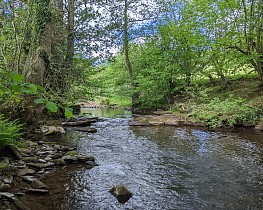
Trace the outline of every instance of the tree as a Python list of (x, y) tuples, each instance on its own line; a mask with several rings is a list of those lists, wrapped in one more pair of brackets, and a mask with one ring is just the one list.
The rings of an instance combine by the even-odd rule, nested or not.
[[(254, 67), (255, 71), (259, 74), (261, 81), (263, 81), (263, 33), (262, 25), (263, 19), (263, 2), (260, 0), (244, 0), (240, 1), (234, 0), (226, 0), (222, 1), (216, 0), (211, 3), (216, 11), (214, 15), (219, 21), (216, 27), (221, 25), (225, 25), (225, 34), (221, 38), (221, 46), (227, 49), (231, 49), (236, 51), (240, 53), (239, 61), (240, 59), (243, 62), (250, 63)], [(208, 17), (211, 18), (212, 16)]]
[[(78, 44), (82, 50), (92, 50), (95, 48), (101, 52), (100, 56), (103, 58), (112, 56), (109, 51), (117, 49), (122, 49), (125, 55), (126, 68), (130, 79), (130, 86), (133, 90), (135, 86), (133, 75), (132, 64), (129, 54), (129, 46), (132, 40), (136, 40), (141, 37), (145, 37), (145, 33), (141, 33), (140, 24), (144, 25), (155, 20), (158, 15), (158, 1), (154, 1), (124, 0), (117, 0), (119, 1), (95, 2), (85, 3), (84, 11), (79, 11), (80, 17), (87, 17), (85, 20), (85, 24), (81, 23), (81, 31), (78, 32), (78, 38), (82, 32), (83, 33), (83, 25), (87, 25), (89, 27), (84, 29), (87, 31), (89, 40), (82, 39), (81, 43)], [(87, 48), (86, 46), (94, 46), (94, 48)], [(136, 98), (135, 93), (132, 98)], [(108, 48), (108, 51), (103, 49)]]

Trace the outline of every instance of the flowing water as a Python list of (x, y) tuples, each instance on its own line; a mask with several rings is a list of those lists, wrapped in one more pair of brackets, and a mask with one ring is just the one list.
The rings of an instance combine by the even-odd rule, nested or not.
[[(250, 130), (239, 129), (224, 131), (208, 131), (204, 129), (185, 127), (155, 126), (149, 127), (132, 127), (127, 124), (132, 118), (129, 112), (101, 112), (97, 110), (84, 110), (96, 116), (103, 115), (104, 119), (94, 124), (98, 131), (94, 134), (79, 133), (78, 151), (83, 154), (94, 154), (99, 165), (90, 170), (82, 168), (74, 168), (74, 170), (62, 169), (49, 177), (48, 181), (52, 183), (56, 189), (50, 199), (53, 203), (46, 209), (85, 210), (109, 210), (113, 209), (146, 210), (160, 210), (164, 209), (177, 210), (222, 209), (231, 210), (258, 210), (263, 209), (263, 133)], [(108, 191), (115, 185), (125, 185), (133, 193), (133, 197), (125, 204), (120, 204)], [(42, 205), (49, 202), (42, 200)], [(32, 200), (37, 200), (36, 196)]]

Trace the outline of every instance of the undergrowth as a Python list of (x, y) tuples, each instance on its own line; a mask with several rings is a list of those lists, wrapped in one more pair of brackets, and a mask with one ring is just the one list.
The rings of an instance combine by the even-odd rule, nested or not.
[(10, 121), (6, 119), (1, 115), (0, 116), (0, 147), (2, 147), (8, 145), (18, 145), (18, 142), (15, 140), (22, 135), (21, 128), (22, 130), (22, 125), (17, 122), (19, 121)]
[(233, 125), (245, 122), (250, 122), (254, 123), (260, 118), (261, 114), (261, 110), (246, 103), (245, 99), (239, 98), (235, 98), (231, 97), (223, 101), (218, 98), (212, 99), (209, 103), (201, 105), (192, 111), (192, 116), (205, 122), (210, 127), (219, 127), (222, 125), (234, 126)]

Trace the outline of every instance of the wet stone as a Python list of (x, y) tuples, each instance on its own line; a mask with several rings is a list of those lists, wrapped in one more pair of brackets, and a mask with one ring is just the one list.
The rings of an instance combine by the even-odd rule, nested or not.
[(49, 156), (51, 159), (52, 160), (53, 159), (57, 159), (62, 157), (62, 154), (61, 153), (57, 153)]
[(30, 174), (34, 174), (35, 172), (35, 170), (27, 168), (23, 168), (25, 169), (19, 169), (18, 172), (18, 176), (22, 176)]
[(118, 202), (123, 203), (127, 202), (132, 196), (132, 194), (127, 188), (127, 187), (120, 185), (121, 186), (116, 186), (112, 188), (109, 192), (115, 197), (117, 198)]
[(22, 160), (27, 163), (30, 162), (36, 162), (37, 161), (37, 157), (29, 156), (31, 157), (23, 157)]
[(62, 158), (58, 158), (60, 159), (55, 159), (54, 161), (55, 165), (62, 166), (66, 165), (65, 159), (64, 161)]
[(25, 154), (30, 155), (32, 151), (31, 150), (31, 149), (24, 148), (20, 148), (19, 151), (23, 154)]
[(16, 196), (21, 197), (25, 196), (25, 193), (23, 192), (17, 192), (13, 194)]
[(49, 190), (45, 189), (38, 189), (32, 188), (28, 188), (27, 191), (32, 193), (36, 193), (45, 194), (49, 193)]
[(45, 161), (52, 161), (52, 158), (48, 156), (49, 157), (44, 158)]
[(38, 146), (38, 143), (28, 140), (27, 139), (24, 143), (28, 146), (31, 147)]
[(22, 179), (23, 180), (27, 182), (32, 183), (36, 178), (33, 176), (23, 176), (21, 177)]
[(255, 128), (256, 130), (263, 131), (263, 125), (257, 125)]
[(55, 164), (51, 162), (46, 162), (48, 163), (27, 163), (28, 166), (40, 169), (45, 168), (47, 168), (55, 165)]
[(69, 155), (66, 155), (62, 157), (63, 160), (67, 162), (74, 162), (78, 160), (77, 157)]
[(93, 161), (86, 161), (85, 163), (90, 166), (98, 166), (98, 164)]
[(89, 156), (77, 155), (78, 156), (74, 156), (78, 159), (78, 161), (82, 162), (93, 161), (94, 163), (95, 159), (93, 156)]
[(59, 145), (53, 145), (53, 148), (56, 150), (61, 150), (61, 146)]
[(0, 196), (6, 198), (10, 199), (14, 197), (15, 197), (15, 195), (11, 193), (7, 192), (0, 192)]
[(39, 171), (38, 170), (38, 174), (44, 174), (45, 172), (45, 170), (43, 169)]
[[(7, 200), (4, 200), (3, 203), (4, 206), (9, 206), (10, 204), (11, 203)], [(8, 210), (7, 208), (6, 210)]]
[(30, 208), (28, 207), (17, 198), (15, 198), (14, 197), (13, 202), (18, 209), (21, 210), (30, 210)]
[(22, 165), (16, 165), (14, 166), (18, 169), (22, 169), (26, 168), (26, 164)]
[(0, 163), (0, 170), (6, 168), (10, 162), (8, 158), (4, 158)]
[(36, 179), (31, 183), (31, 187), (35, 189), (48, 189), (48, 188), (44, 183), (37, 179)]
[(73, 150), (74, 151), (70, 151), (65, 154), (67, 156), (68, 155), (75, 156), (79, 154), (78, 152)]
[(4, 175), (13, 176), (18, 174), (19, 169), (16, 168), (16, 167), (9, 165), (6, 166), (6, 167), (1, 170), (1, 173)]
[(43, 159), (38, 159), (38, 162), (41, 163), (46, 163), (47, 161)]
[(46, 151), (38, 151), (36, 155), (46, 155), (51, 153), (52, 152)]
[(0, 190), (1, 192), (6, 191), (10, 189), (10, 184), (6, 184), (2, 182), (0, 182)]
[(2, 181), (6, 184), (11, 184), (13, 180), (13, 179), (12, 175), (10, 178), (6, 178)]

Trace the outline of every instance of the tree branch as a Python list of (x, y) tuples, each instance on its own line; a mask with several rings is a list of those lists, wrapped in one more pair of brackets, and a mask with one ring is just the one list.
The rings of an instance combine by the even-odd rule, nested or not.
[(245, 51), (240, 48), (236, 46), (229, 46), (225, 48), (228, 49), (234, 49), (240, 52), (245, 55), (249, 55), (250, 53), (246, 51)]

